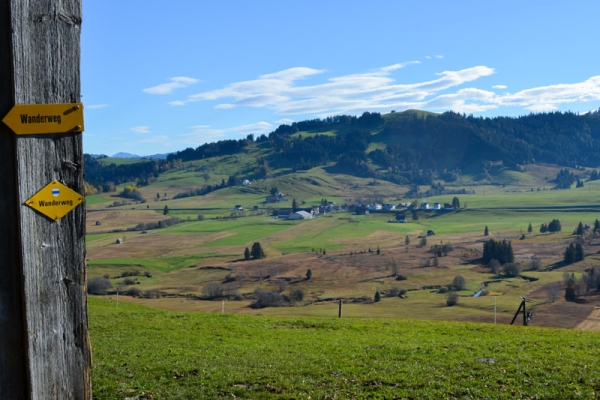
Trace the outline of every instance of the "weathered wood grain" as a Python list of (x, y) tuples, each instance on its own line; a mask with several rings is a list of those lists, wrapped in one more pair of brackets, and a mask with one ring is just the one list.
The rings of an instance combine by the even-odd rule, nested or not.
[[(10, 331), (7, 335), (21, 336), (15, 340), (15, 348), (21, 348), (21, 375), (25, 375), (24, 380), (14, 373), (14, 379), (20, 379), (24, 389), (16, 389), (10, 396), (4, 396), (5, 389), (0, 375), (0, 398), (50, 399), (91, 399), (90, 384), (91, 351), (88, 337), (86, 278), (85, 278), (85, 207), (79, 206), (56, 223), (26, 206), (25, 201), (55, 178), (75, 191), (83, 194), (84, 180), (82, 134), (40, 135), (16, 138), (3, 127), (1, 141), (2, 168), (6, 175), (16, 175), (16, 180), (8, 193), (13, 198), (0, 201), (3, 223), (0, 232), (4, 235), (0, 256), (6, 265), (2, 266), (2, 278), (9, 268), (20, 272), (5, 286), (18, 287), (17, 300), (8, 298), (16, 294), (0, 284), (0, 324), (5, 320), (3, 315), (10, 306), (21, 315), (18, 318), (11, 314)], [(0, 109), (3, 116), (13, 104), (67, 103), (80, 101), (80, 34), (81, 34), (81, 0), (0, 0), (2, 18), (7, 14), (4, 11), (9, 8), (10, 26), (2, 25), (2, 52), (4, 56), (6, 30), (10, 32), (11, 66), (1, 65), (3, 82), (6, 78), (12, 82), (9, 88), (2, 87)], [(3, 366), (9, 366), (14, 352), (4, 353), (0, 347), (1, 376), (4, 372)], [(16, 226), (10, 223), (10, 215), (17, 217)], [(18, 251), (16, 258), (9, 246)], [(21, 397), (16, 390), (21, 390), (26, 394)], [(11, 104), (6, 104), (6, 93)]]

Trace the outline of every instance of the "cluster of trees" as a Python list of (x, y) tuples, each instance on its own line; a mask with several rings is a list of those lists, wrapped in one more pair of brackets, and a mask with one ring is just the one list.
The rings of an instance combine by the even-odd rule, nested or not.
[(578, 181), (577, 177), (571, 172), (569, 172), (566, 168), (560, 170), (555, 180), (557, 189), (569, 189), (574, 182)]
[(258, 242), (254, 242), (251, 248), (252, 249), (245, 248), (244, 254), (244, 258), (245, 260), (256, 259), (260, 259), (265, 258), (265, 254), (260, 243)]
[(278, 307), (291, 305), (304, 299), (304, 293), (302, 289), (296, 289), (291, 291), (289, 295), (271, 291), (266, 291), (260, 288), (258, 288), (254, 291), (255, 299), (250, 305), (251, 308), (258, 309), (269, 307)]
[(124, 198), (131, 199), (136, 201), (145, 202), (144, 198), (135, 185), (129, 185), (124, 188), (122, 192), (119, 196)]
[(202, 292), (203, 297), (208, 300), (224, 298), (237, 299), (241, 298), (237, 284), (233, 283), (209, 283), (204, 286)]
[(575, 244), (571, 243), (566, 249), (564, 255), (564, 259), (563, 259), (565, 266), (583, 260), (585, 256), (582, 244), (580, 243)]
[(564, 277), (564, 281), (566, 285), (565, 292), (565, 300), (570, 301), (574, 301), (578, 298), (591, 291), (600, 291), (600, 268), (596, 267), (592, 267), (591, 269), (587, 270), (582, 274), (580, 279), (576, 278), (574, 273), (568, 274), (570, 273), (565, 272)]
[(484, 241), (483, 250), (482, 263), (488, 265), (492, 259), (497, 260), (500, 264), (513, 263), (514, 261), (514, 255), (511, 242), (506, 240), (498, 241), (491, 239), (485, 242)]
[(540, 233), (553, 233), (560, 232), (562, 228), (560, 221), (558, 219), (554, 219), (548, 224), (542, 224), (540, 228)]
[(435, 244), (430, 247), (430, 252), (435, 254), (435, 255), (439, 257), (446, 256), (449, 252), (453, 251), (453, 247), (450, 243), (447, 243), (443, 244)]

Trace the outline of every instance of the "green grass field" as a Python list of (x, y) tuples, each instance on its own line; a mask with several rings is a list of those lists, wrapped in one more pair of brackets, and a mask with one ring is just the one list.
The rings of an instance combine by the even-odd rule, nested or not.
[(403, 398), (409, 399), (438, 398), (552, 399), (597, 398), (600, 389), (599, 336), (594, 332), (487, 324), (391, 319), (284, 318), (169, 312), (123, 303), (116, 306), (114, 301), (91, 298), (89, 302), (90, 332), (93, 353), (92, 386), (95, 399), (151, 398), (156, 399), (201, 399), (224, 398), (264, 399)]

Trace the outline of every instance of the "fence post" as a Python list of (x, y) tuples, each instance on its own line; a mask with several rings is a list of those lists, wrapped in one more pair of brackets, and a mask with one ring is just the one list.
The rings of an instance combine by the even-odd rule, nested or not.
[[(0, 201), (0, 399), (91, 399), (90, 369), (91, 355), (88, 332), (85, 262), (85, 212), (83, 204), (76, 206), (61, 218), (44, 216), (25, 202), (54, 180), (80, 195), (84, 192), (82, 128), (60, 126), (59, 133), (48, 134), (47, 130), (22, 135), (0, 122), (0, 168), (2, 172), (3, 194)], [(80, 102), (80, 62), (81, 0), (0, 0), (0, 119), (8, 114), (17, 104), (34, 105), (28, 112), (38, 119), (36, 126), (42, 126), (35, 106), (53, 104), (76, 103)]]

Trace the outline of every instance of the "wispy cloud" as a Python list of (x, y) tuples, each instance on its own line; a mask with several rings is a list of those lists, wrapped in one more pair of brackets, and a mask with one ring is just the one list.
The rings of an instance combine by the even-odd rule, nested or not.
[(155, 86), (143, 89), (142, 91), (149, 94), (158, 95), (164, 95), (169, 94), (180, 88), (184, 88), (199, 82), (199, 80), (194, 78), (186, 77), (174, 77), (169, 79), (170, 81), (169, 83), (165, 83)]
[(136, 126), (129, 128), (129, 132), (139, 134), (145, 134), (150, 133), (150, 127), (148, 126)]
[(108, 104), (96, 104), (92, 105), (86, 105), (85, 108), (90, 109), (99, 109), (103, 108), (108, 107)]
[(273, 125), (267, 122), (260, 122), (252, 124), (244, 125), (228, 129), (229, 131), (241, 134), (251, 134), (249, 133), (260, 134), (270, 132), (273, 130)]
[[(495, 69), (487, 66), (477, 66), (456, 70), (439, 72), (434, 79), (409, 83), (398, 82), (398, 70), (418, 63), (418, 61), (390, 65), (361, 73), (330, 77), (319, 83), (302, 85), (302, 80), (311, 77), (316, 79), (327, 71), (305, 67), (292, 68), (273, 73), (261, 75), (257, 79), (232, 83), (222, 88), (198, 93), (169, 104), (174, 105), (184, 105), (201, 101), (212, 101), (215, 108), (224, 110), (242, 107), (264, 108), (280, 115), (315, 115), (321, 117), (339, 114), (358, 114), (367, 110), (385, 112), (415, 108), (437, 111), (453, 111), (471, 113), (482, 112), (502, 107), (520, 107), (524, 110), (537, 111), (547, 111), (556, 109), (562, 104), (600, 100), (600, 75), (579, 83), (550, 85), (526, 89), (512, 94), (507, 92), (501, 94), (475, 87), (478, 80), (496, 74)], [(492, 89), (505, 90), (507, 85), (493, 85)], [(430, 56), (438, 59), (443, 56)], [(235, 132), (230, 128), (226, 132)]]

